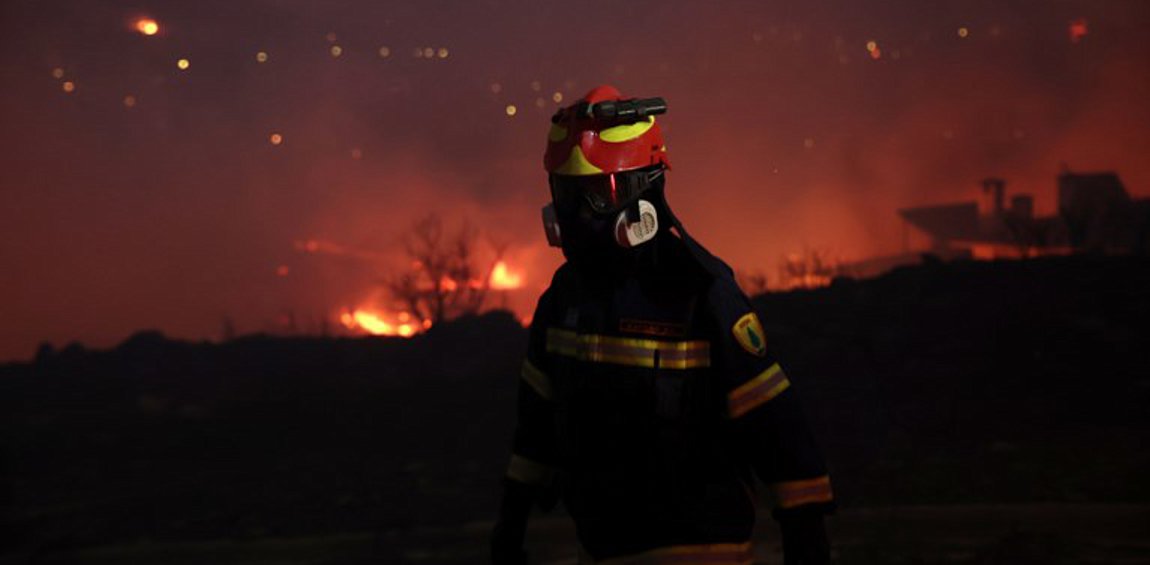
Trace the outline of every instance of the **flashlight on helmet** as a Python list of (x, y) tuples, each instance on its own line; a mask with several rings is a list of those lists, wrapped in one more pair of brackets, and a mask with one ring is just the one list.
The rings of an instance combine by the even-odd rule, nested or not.
[[(571, 112), (580, 117), (608, 122), (632, 122), (641, 120), (647, 117), (666, 113), (667, 105), (664, 99), (660, 97), (620, 100), (607, 100), (594, 103), (582, 102), (566, 110)], [(566, 115), (565, 110), (560, 110), (550, 119), (554, 123), (559, 123)]]

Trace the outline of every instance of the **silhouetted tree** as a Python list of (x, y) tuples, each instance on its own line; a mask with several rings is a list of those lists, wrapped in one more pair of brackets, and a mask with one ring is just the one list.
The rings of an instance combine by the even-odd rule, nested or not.
[(416, 318), (436, 323), (462, 315), (478, 313), (484, 303), (490, 289), (490, 277), (496, 263), (502, 258), (507, 245), (491, 243), (495, 256), (485, 268), (480, 268), (477, 253), (480, 240), (479, 231), (466, 220), (453, 234), (446, 234), (441, 217), (431, 214), (415, 222), (402, 241), (409, 263), (409, 269), (385, 281), (388, 291)]
[(853, 275), (840, 259), (832, 258), (828, 251), (814, 248), (807, 248), (801, 253), (793, 253), (783, 257), (779, 266), (779, 286), (784, 289), (799, 288), (812, 288), (829, 285), (835, 277)]

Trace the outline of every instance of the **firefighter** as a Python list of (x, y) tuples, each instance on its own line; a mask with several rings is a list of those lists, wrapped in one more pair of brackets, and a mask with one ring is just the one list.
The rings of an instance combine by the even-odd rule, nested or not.
[(532, 506), (550, 506), (556, 492), (574, 521), (584, 563), (621, 564), (701, 563), (752, 564), (756, 476), (772, 492), (786, 565), (828, 564), (829, 548), (823, 521), (835, 505), (826, 468), (803, 418), (796, 393), (768, 347), (760, 320), (735, 282), (730, 268), (691, 238), (669, 208), (663, 192), (669, 162), (657, 117), (667, 110), (662, 99), (625, 99), (611, 86), (600, 86), (553, 116), (544, 160), (553, 200), (542, 212), (549, 242), (561, 247), (566, 259), (539, 300), (533, 319), (518, 392), (518, 420), (497, 523), (491, 538), (492, 561), (497, 564), (525, 563), (524, 534)]

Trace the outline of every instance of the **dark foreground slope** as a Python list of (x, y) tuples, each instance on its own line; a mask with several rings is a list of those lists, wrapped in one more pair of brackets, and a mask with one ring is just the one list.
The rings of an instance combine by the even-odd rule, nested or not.
[[(527, 336), (510, 315), (497, 313), (444, 325), (412, 340), (246, 338), (219, 345), (174, 342), (154, 333), (140, 333), (114, 350), (43, 352), (34, 364), (0, 367), (0, 562), (370, 562), (477, 562), (508, 450), (518, 366)], [(758, 297), (770, 346), (785, 363), (827, 453), (843, 508), (839, 529), (841, 563), (884, 563), (938, 554), (943, 561), (971, 563), (1028, 562), (1018, 551), (1078, 556), (1065, 546), (1096, 550), (1101, 540), (996, 532), (1004, 516), (1049, 516), (1043, 523), (1093, 523), (1096, 531), (1140, 529), (1150, 502), (1150, 410), (1150, 262), (1136, 259), (1072, 257), (1021, 262), (932, 264), (896, 271), (873, 281), (841, 281), (830, 288)], [(542, 523), (544, 540), (570, 540), (561, 519)], [(1143, 545), (1114, 552), (1130, 563), (1150, 562)], [(136, 558), (87, 550), (94, 546), (132, 547)], [(934, 534), (967, 539), (959, 551)], [(875, 523), (897, 524), (897, 533), (872, 529)]]
[(899, 269), (873, 281), (847, 281), (821, 290), (759, 297), (755, 303), (762, 312), (772, 344), (806, 395), (808, 407), (838, 474), (838, 491), (847, 504), (1067, 501), (1150, 501), (1150, 455), (1144, 450), (1150, 426), (1150, 261), (1130, 258), (1068, 257), (1014, 262), (960, 262)]

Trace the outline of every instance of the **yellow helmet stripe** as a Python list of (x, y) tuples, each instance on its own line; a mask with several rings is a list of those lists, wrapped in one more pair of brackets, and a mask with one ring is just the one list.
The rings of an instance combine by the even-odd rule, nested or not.
[(548, 135), (548, 140), (551, 142), (560, 142), (566, 139), (568, 132), (567, 128), (557, 124), (553, 124), (550, 129)]
[(621, 143), (635, 139), (647, 132), (655, 123), (655, 116), (648, 116), (648, 120), (622, 125), (611, 127), (600, 131), (599, 136), (603, 141), (614, 143)]
[(577, 144), (573, 148), (568, 158), (554, 173), (564, 175), (579, 176), (601, 174), (605, 172), (589, 162)]

